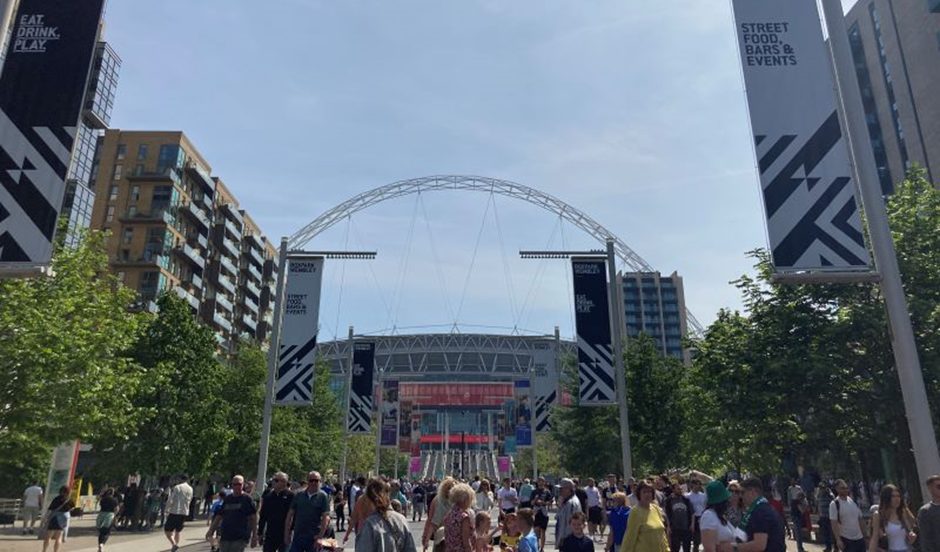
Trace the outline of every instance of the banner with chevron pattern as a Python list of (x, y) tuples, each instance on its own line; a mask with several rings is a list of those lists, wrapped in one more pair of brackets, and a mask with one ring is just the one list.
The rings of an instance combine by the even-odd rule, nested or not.
[[(829, 52), (824, 40), (816, 0), (733, 0), (733, 6), (761, 184), (769, 239), (775, 269), (780, 272), (811, 271), (864, 271), (870, 267), (870, 258), (864, 239), (849, 151), (837, 109), (837, 99)], [(861, 138), (867, 147), (867, 136)]]
[(275, 404), (295, 406), (309, 405), (312, 401), (313, 382), (315, 367), (315, 351), (317, 343), (318, 323), (322, 277), (324, 261), (322, 257), (287, 258), (287, 273), (279, 351), (279, 356), (275, 389)]
[(579, 373), (579, 406), (602, 406), (616, 404), (614, 368), (606, 270), (606, 261), (601, 259), (572, 258), (572, 262)]
[(0, 81), (0, 265), (8, 269), (49, 264), (57, 222), (65, 191), (65, 182), (82, 107), (104, 0), (21, 0), (13, 21), (12, 30)]
[(352, 376), (350, 387), (349, 411), (347, 415), (347, 434), (368, 434), (371, 430), (371, 423), (373, 411), (373, 380), (375, 364), (375, 342), (358, 342), (353, 345)]

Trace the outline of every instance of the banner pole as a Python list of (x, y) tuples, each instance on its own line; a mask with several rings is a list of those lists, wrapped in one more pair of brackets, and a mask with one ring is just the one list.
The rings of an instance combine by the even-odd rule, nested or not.
[(609, 286), (610, 319), (617, 392), (622, 459), (625, 481), (632, 477), (632, 464), (625, 374), (623, 340), (624, 327), (622, 321), (623, 303), (618, 301), (619, 294), (617, 289), (618, 281), (616, 267), (616, 258), (613, 240), (608, 239), (606, 243)]
[(260, 485), (267, 481), (266, 473), (267, 469), (270, 436), (272, 423), (274, 396), (274, 389), (277, 371), (279, 345), (283, 308), (283, 297), (286, 279), (286, 268), (288, 241), (288, 237), (282, 237), (279, 251), (277, 280), (275, 298), (273, 304), (273, 319), (271, 337), (268, 353), (268, 370), (265, 394), (261, 435), (259, 449), (259, 458), (256, 479)]
[(375, 467), (375, 477), (380, 477), (381, 445), (383, 423), (382, 416), (382, 407), (384, 391), (382, 373), (383, 375), (383, 370), (378, 368), (377, 373), (378, 389), (379, 389), (375, 412), (376, 412), (376, 444)]
[(343, 450), (340, 474), (340, 484), (344, 485), (346, 481), (349, 434), (349, 416), (352, 388), (353, 358), (354, 354), (354, 327), (350, 326), (348, 332), (348, 345), (349, 349), (347, 369), (347, 379), (346, 386), (345, 407), (343, 413)]
[(861, 94), (856, 80), (853, 61), (842, 6), (839, 0), (822, 0), (837, 83), (850, 146), (855, 162), (858, 184), (869, 231), (876, 268), (881, 275), (881, 288), (884, 296), (892, 338), (892, 348), (901, 389), (921, 491), (926, 493), (926, 478), (940, 473), (940, 459), (922, 372), (907, 303), (877, 172), (873, 151), (870, 145)]

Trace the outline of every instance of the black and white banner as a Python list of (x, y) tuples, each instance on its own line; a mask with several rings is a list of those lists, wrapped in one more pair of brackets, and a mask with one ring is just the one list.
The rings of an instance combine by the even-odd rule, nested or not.
[(606, 261), (598, 259), (585, 259), (573, 258), (572, 262), (579, 373), (579, 405), (584, 406), (612, 405), (616, 403), (614, 365), (613, 360), (606, 269)]
[(349, 411), (347, 415), (347, 434), (362, 434), (371, 432), (371, 421), (373, 410), (373, 379), (375, 363), (375, 342), (370, 342), (354, 343), (352, 366), (352, 376), (350, 387)]
[(545, 432), (551, 429), (550, 415), (556, 403), (559, 378), (556, 355), (561, 354), (560, 350), (556, 352), (554, 344), (547, 341), (534, 343), (532, 354), (534, 365), (533, 389), (534, 393), (534, 427), (536, 432)]
[(0, 262), (6, 267), (48, 264), (51, 258), (53, 240), (65, 189), (65, 180), (74, 143), (102, 11), (103, 0), (21, 0), (12, 25), (12, 31), (0, 81)]
[(816, 0), (732, 0), (762, 189), (769, 238), (775, 267), (782, 272), (813, 270), (842, 271), (868, 269), (870, 261), (863, 235), (848, 147), (838, 116), (834, 82), (829, 53), (823, 37)]
[(318, 321), (323, 268), (324, 262), (323, 258), (287, 258), (286, 288), (284, 295), (283, 320), (281, 330), (277, 376), (275, 386), (275, 403), (279, 405), (309, 405), (312, 400), (313, 381), (315, 368), (315, 351), (317, 343)]

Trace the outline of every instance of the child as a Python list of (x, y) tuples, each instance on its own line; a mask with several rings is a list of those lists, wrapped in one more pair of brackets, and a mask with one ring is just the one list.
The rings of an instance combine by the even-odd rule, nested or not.
[(586, 518), (583, 512), (575, 512), (571, 518), (570, 525), (573, 533), (563, 539), (559, 548), (559, 552), (594, 552), (593, 541), (584, 534), (584, 529)]
[(534, 518), (534, 511), (530, 508), (523, 508), (518, 512), (517, 519), (517, 523), (522, 535), (518, 543), (517, 552), (539, 552), (538, 539), (535, 533), (534, 528), (535, 523)]
[(522, 535), (517, 523), (517, 514), (513, 512), (505, 514), (503, 529), (501, 533), (499, 546), (502, 548), (508, 548), (515, 549)]
[(485, 511), (479, 511), (475, 517), (474, 542), (474, 548), (473, 552), (489, 552), (491, 549), (490, 545), (491, 533), (491, 517), (489, 513)]

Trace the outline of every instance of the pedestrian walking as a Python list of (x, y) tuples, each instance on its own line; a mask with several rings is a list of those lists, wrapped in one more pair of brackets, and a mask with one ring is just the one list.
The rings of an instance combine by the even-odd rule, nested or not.
[(458, 483), (453, 478), (447, 477), (440, 484), (437, 492), (431, 502), (422, 538), (423, 549), (426, 551), (432, 542), (434, 546), (434, 552), (443, 552), (445, 547), (444, 522), (445, 517), (450, 511), (452, 507), (449, 496), (451, 490)]
[(257, 512), (254, 501), (251, 497), (243, 492), (244, 482), (244, 476), (236, 475), (231, 482), (232, 493), (224, 497), (220, 510), (214, 516), (206, 536), (206, 540), (211, 540), (216, 529), (220, 532), (219, 545), (219, 552), (243, 552), (249, 544), (253, 547), (258, 545), (257, 526)]
[(272, 487), (263, 494), (258, 515), (259, 520), (258, 529), (259, 540), (264, 552), (286, 552), (287, 547), (285, 536), (287, 517), (295, 496), (289, 489), (289, 480), (287, 474), (283, 472), (276, 472), (272, 479)]
[(560, 492), (560, 501), (556, 515), (556, 547), (560, 547), (562, 540), (572, 533), (571, 521), (574, 514), (579, 511), (583, 516), (581, 504), (578, 498), (575, 494), (575, 485), (573, 480), (565, 478), (560, 481), (559, 494)]
[(407, 520), (403, 515), (391, 510), (390, 505), (390, 489), (387, 484), (379, 480), (373, 480), (367, 485), (363, 500), (368, 500), (372, 505), (373, 512), (362, 523), (356, 537), (355, 552), (416, 552), (416, 545), (407, 525)]
[(833, 548), (833, 536), (831, 522), (829, 516), (829, 507), (834, 498), (833, 493), (825, 482), (821, 482), (818, 487), (816, 493), (816, 502), (818, 509), (818, 522), (819, 530), (824, 546), (824, 552), (831, 552)]
[(588, 535), (593, 541), (596, 537), (599, 529), (602, 525), (604, 520), (604, 511), (601, 505), (601, 494), (595, 483), (594, 478), (588, 478), (584, 491), (587, 507)]
[(880, 491), (879, 510), (873, 515), (871, 525), (872, 529), (869, 547), (869, 552), (876, 552), (880, 550), (888, 552), (910, 552), (917, 538), (917, 534), (915, 531), (916, 521), (913, 515), (904, 503), (900, 490), (894, 484), (885, 484)]
[[(612, 552), (620, 550), (625, 535), (631, 508), (627, 504), (627, 498), (625, 493), (620, 492), (616, 492), (608, 496), (606, 502), (610, 507), (607, 511), (607, 522), (610, 527), (610, 529), (605, 546), (605, 552)], [(678, 548), (673, 551), (678, 552)]]
[(940, 550), (940, 474), (936, 474), (929, 477), (926, 481), (926, 485), (930, 495), (930, 500), (921, 507), (918, 512), (917, 518), (919, 546), (922, 551), (933, 550)]
[(719, 552), (786, 552), (785, 529), (785, 523), (783, 519), (770, 505), (764, 494), (763, 482), (757, 478), (750, 478), (741, 482), (743, 503), (746, 509), (742, 518), (741, 527), (746, 533), (747, 541), (743, 543), (721, 543), (718, 548)]
[(512, 488), (510, 479), (508, 477), (503, 479), (502, 486), (497, 493), (497, 499), (501, 512), (504, 514), (515, 512), (519, 502), (519, 498), (516, 489)]
[(701, 534), (700, 519), (707, 505), (707, 499), (703, 489), (702, 481), (697, 478), (690, 480), (690, 486), (691, 490), (685, 495), (689, 500), (692, 505), (693, 509), (692, 546), (692, 552), (698, 552), (701, 541)]
[[(305, 490), (295, 494), (285, 522), (285, 544), (290, 545), (290, 552), (313, 552), (318, 549), (316, 540), (325, 538), (327, 532), (330, 528), (330, 517), (329, 498), (320, 487), (322, 480), (320, 473), (316, 471), (310, 471), (307, 477), (307, 486)], [(293, 526), (293, 534), (289, 531)]]
[(554, 500), (553, 492), (548, 488), (545, 478), (539, 478), (532, 496), (532, 501), (534, 509), (534, 529), (538, 540), (539, 550), (544, 550), (549, 520), (548, 514), (548, 510)]
[(412, 489), (412, 522), (422, 522), (426, 508), (426, 490), (424, 482), (416, 482)]
[(193, 495), (193, 490), (188, 481), (188, 476), (180, 475), (178, 483), (171, 488), (169, 494), (167, 501), (167, 519), (163, 527), (165, 535), (171, 546), (171, 552), (177, 552), (179, 546), (180, 534), (184, 527), (186, 518), (190, 515), (190, 508)]
[(114, 490), (110, 488), (106, 488), (99, 496), (98, 504), (99, 508), (99, 512), (96, 517), (95, 526), (98, 532), (97, 546), (98, 552), (103, 552), (105, 545), (109, 539), (114, 524), (116, 511), (119, 505), (117, 500), (114, 496)]
[(471, 508), (475, 494), (470, 486), (466, 484), (460, 483), (452, 487), (448, 495), (449, 500), (452, 505), (444, 520), (444, 539), (446, 552), (472, 552), (474, 547), (474, 515)]
[(491, 512), (495, 505), (492, 493), (490, 489), (490, 482), (487, 480), (481, 480), (477, 489), (475, 497), (475, 510), (479, 512), (481, 511), (489, 513)]
[(665, 512), (669, 527), (670, 549), (674, 552), (679, 552), (681, 547), (682, 552), (690, 552), (692, 540), (692, 531), (694, 520), (692, 503), (682, 492), (679, 484), (674, 482), (672, 492), (666, 501)]
[(59, 552), (61, 546), (63, 542), (63, 532), (67, 530), (70, 518), (70, 512), (75, 506), (74, 501), (70, 498), (71, 488), (68, 486), (62, 486), (59, 490), (59, 494), (52, 500), (47, 510), (47, 520), (45, 523), (45, 535), (43, 539), (43, 552), (46, 552), (50, 541), (54, 543), (53, 548), (54, 552)]
[(346, 517), (345, 513), (346, 509), (346, 499), (345, 490), (339, 485), (337, 485), (335, 497), (333, 501), (333, 509), (336, 525), (336, 531), (339, 532), (345, 531), (346, 523)]
[(631, 508), (626, 531), (621, 548), (621, 552), (669, 552), (669, 545), (667, 540), (665, 520), (662, 512), (655, 502), (655, 488), (645, 481), (641, 481), (637, 484), (635, 493), (638, 501), (636, 507)]
[(37, 484), (39, 483), (34, 481), (23, 492), (21, 514), (23, 523), (22, 534), (35, 534), (35, 522), (41, 518), (41, 509), (44, 495), (42, 487)]
[(586, 515), (580, 510), (573, 513), (570, 522), (570, 532), (561, 542), (558, 548), (560, 552), (594, 552), (594, 543), (592, 539), (586, 535), (584, 531), (586, 520)]
[[(734, 496), (724, 485), (721, 481), (715, 480), (706, 485), (707, 507), (701, 518), (702, 544), (705, 552), (717, 552), (723, 543), (735, 543), (738, 536), (736, 528), (727, 516)], [(678, 548), (673, 548), (677, 552)]]
[(865, 537), (862, 527), (862, 512), (855, 502), (849, 495), (849, 488), (847, 483), (840, 479), (835, 484), (837, 495), (836, 499), (831, 502), (829, 513), (837, 549), (846, 552), (865, 552)]

